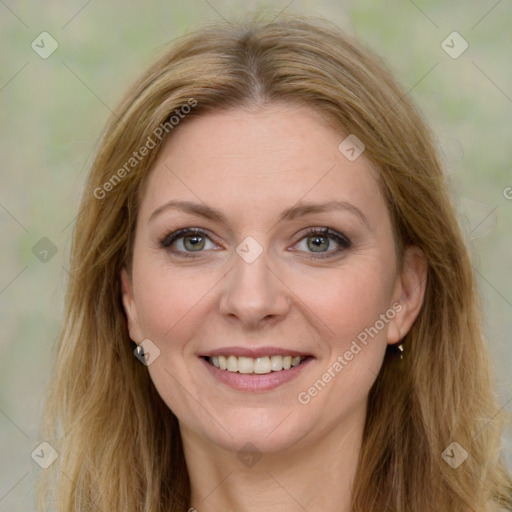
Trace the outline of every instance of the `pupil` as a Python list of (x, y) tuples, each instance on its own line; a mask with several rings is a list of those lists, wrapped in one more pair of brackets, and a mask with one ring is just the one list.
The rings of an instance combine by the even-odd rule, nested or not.
[[(326, 237), (321, 237), (315, 236), (317, 237), (311, 237), (310, 240), (312, 240), (313, 246), (313, 248), (321, 248), (322, 243), (325, 247), (323, 248), (327, 248), (328, 244), (328, 242), (327, 240)], [(320, 251), (313, 251), (316, 252), (322, 252)]]
[[(198, 248), (201, 249), (204, 244), (204, 242), (201, 236), (199, 235), (193, 235), (195, 236), (190, 236), (186, 237), (186, 242), (192, 243), (191, 244), (192, 250), (197, 250)], [(201, 246), (201, 242), (203, 242), (202, 245)]]

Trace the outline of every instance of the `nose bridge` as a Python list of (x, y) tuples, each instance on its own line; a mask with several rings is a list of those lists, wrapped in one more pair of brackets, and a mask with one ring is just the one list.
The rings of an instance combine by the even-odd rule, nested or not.
[[(228, 275), (227, 285), (224, 291), (221, 303), (221, 313), (237, 317), (245, 323), (256, 324), (264, 318), (272, 316), (282, 316), (287, 311), (288, 303), (285, 288), (269, 267), (268, 253), (264, 250), (254, 259), (255, 248), (249, 239), (247, 246), (242, 241), (234, 257), (234, 265)], [(250, 257), (246, 256), (252, 253)]]

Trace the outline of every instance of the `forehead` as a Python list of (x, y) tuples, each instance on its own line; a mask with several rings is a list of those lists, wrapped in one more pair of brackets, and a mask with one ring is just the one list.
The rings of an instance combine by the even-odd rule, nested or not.
[(264, 212), (281, 211), (283, 206), (291, 206), (300, 200), (321, 201), (351, 200), (356, 203), (369, 203), (376, 207), (385, 207), (376, 179), (376, 172), (364, 154), (351, 161), (339, 150), (339, 145), (348, 136), (310, 107), (291, 104), (278, 104), (252, 109), (237, 108), (225, 111), (211, 112), (186, 121), (166, 142), (150, 174), (141, 205), (140, 215), (147, 218), (153, 209), (171, 199), (190, 200), (216, 205), (220, 209), (233, 208), (239, 220), (246, 215), (259, 216)]

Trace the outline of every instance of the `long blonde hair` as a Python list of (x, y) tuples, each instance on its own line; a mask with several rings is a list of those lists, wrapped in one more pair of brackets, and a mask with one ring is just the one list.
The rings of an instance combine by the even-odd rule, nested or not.
[[(138, 205), (149, 173), (163, 143), (178, 128), (168, 119), (184, 105), (193, 105), (179, 123), (209, 111), (279, 101), (302, 103), (314, 108), (346, 133), (355, 134), (366, 146), (365, 153), (375, 164), (399, 245), (414, 244), (423, 250), (429, 268), (423, 308), (406, 339), (404, 360), (389, 352), (370, 394), (362, 448), (353, 491), (352, 512), (452, 512), (485, 511), (512, 504), (510, 480), (500, 456), (500, 438), (504, 419), (492, 390), (489, 361), (481, 338), (479, 308), (471, 265), (448, 193), (431, 135), (408, 96), (397, 85), (379, 58), (324, 20), (282, 15), (272, 22), (261, 16), (238, 22), (210, 24), (179, 39), (132, 87), (105, 128), (84, 192), (73, 236), (65, 317), (45, 409), (42, 433), (59, 454), (57, 461), (40, 475), (39, 510), (49, 500), (58, 512), (102, 510), (112, 512), (185, 512), (189, 505), (190, 485), (183, 454), (177, 419), (159, 397), (145, 367), (134, 357), (120, 297), (120, 270), (129, 265)], [(459, 468), (452, 468), (441, 454), (455, 441), (470, 455)], [(155, 146), (145, 157), (126, 166), (135, 152), (148, 143), (150, 137)], [(166, 126), (165, 136), (155, 137)]]

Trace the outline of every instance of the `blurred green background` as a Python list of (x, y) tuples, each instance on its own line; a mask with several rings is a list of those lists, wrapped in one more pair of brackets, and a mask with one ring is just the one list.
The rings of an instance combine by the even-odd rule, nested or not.
[[(512, 356), (512, 188), (511, 155), (512, 73), (512, 4), (510, 0), (492, 1), (391, 0), (386, 2), (325, 0), (263, 1), (192, 0), (188, 2), (91, 0), (47, 2), (0, 0), (0, 109), (1, 151), (0, 222), (1, 244), (0, 288), (0, 428), (1, 439), (0, 512), (33, 511), (33, 482), (40, 468), (29, 456), (40, 441), (38, 427), (42, 397), (48, 381), (61, 319), (70, 238), (83, 184), (102, 128), (130, 83), (175, 37), (207, 20), (238, 15), (261, 9), (325, 16), (365, 42), (387, 60), (400, 82), (421, 108), (435, 132), (474, 261), (486, 314), (485, 329), (496, 365), (499, 397), (507, 410), (512, 413), (512, 382), (510, 371)], [(456, 59), (443, 50), (441, 43), (455, 30), (470, 46)], [(30, 46), (45, 31), (59, 44), (57, 50), (44, 59)], [(32, 251), (37, 242), (48, 251), (44, 262)], [(508, 435), (506, 441), (508, 462), (512, 462), (512, 444)], [(49, 51), (49, 38), (39, 52)]]

